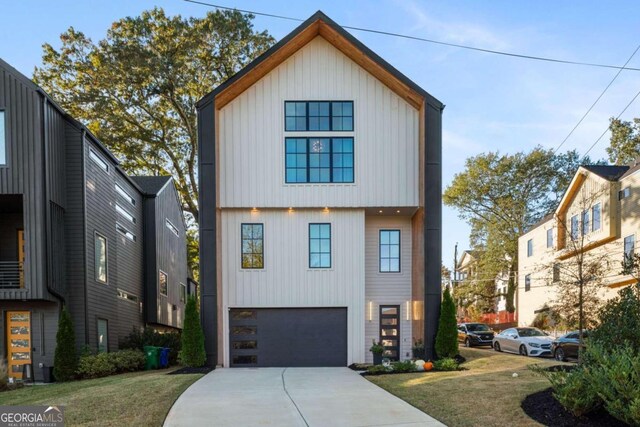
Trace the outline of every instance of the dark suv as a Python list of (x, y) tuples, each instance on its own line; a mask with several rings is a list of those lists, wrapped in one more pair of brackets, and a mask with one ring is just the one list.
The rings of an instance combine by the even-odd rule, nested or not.
[(458, 326), (458, 340), (463, 343), (466, 347), (479, 346), (492, 346), (492, 341), (494, 337), (494, 333), (486, 324), (480, 323), (463, 323)]

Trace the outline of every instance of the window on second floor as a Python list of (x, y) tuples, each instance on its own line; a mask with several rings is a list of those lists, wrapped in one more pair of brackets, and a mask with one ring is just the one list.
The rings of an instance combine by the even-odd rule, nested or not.
[(635, 235), (631, 235), (624, 238), (624, 274), (630, 274), (633, 267), (634, 258), (635, 242)]
[(529, 239), (527, 242), (527, 257), (529, 257), (533, 256), (533, 239)]
[(571, 221), (570, 236), (572, 240), (574, 240), (578, 238), (579, 234), (579, 215), (575, 215), (571, 217)]
[(6, 165), (7, 163), (6, 153), (7, 149), (6, 139), (5, 126), (5, 111), (0, 109), (0, 165)]
[(187, 293), (185, 284), (181, 283), (179, 284), (180, 288), (180, 301), (181, 303), (185, 303), (186, 301), (186, 297)]
[(526, 292), (530, 291), (531, 287), (531, 275), (529, 274), (525, 276), (525, 292)]
[(164, 296), (168, 296), (168, 277), (166, 273), (160, 270), (159, 273), (159, 280), (158, 278), (159, 284), (159, 293)]
[(600, 229), (601, 225), (601, 207), (600, 203), (598, 203), (593, 206), (591, 210), (592, 212), (592, 231), (596, 231)]
[(619, 200), (622, 200), (629, 197), (630, 195), (630, 188), (628, 187), (626, 187), (619, 191), (618, 196)]
[(108, 283), (107, 256), (107, 238), (101, 235), (96, 233), (95, 236), (95, 279), (100, 282), (104, 283)]
[(379, 272), (400, 272), (400, 230), (380, 230), (379, 235)]
[(548, 228), (546, 232), (547, 234), (547, 248), (552, 248), (553, 246), (553, 230), (551, 227), (549, 230)]
[(115, 189), (118, 194), (126, 200), (132, 205), (135, 206), (136, 202), (134, 198), (121, 186), (119, 184), (115, 184)]
[(286, 162), (286, 171), (285, 182), (290, 183), (354, 183), (354, 149), (353, 138), (285, 138)]
[(331, 224), (327, 223), (309, 223), (309, 268), (331, 268)]
[(353, 101), (285, 101), (285, 131), (353, 131)]
[(168, 229), (176, 236), (179, 237), (179, 231), (175, 225), (168, 219), (165, 219), (165, 224)]
[(136, 220), (134, 216), (120, 205), (121, 204), (116, 203), (116, 207), (115, 208), (118, 213), (123, 217), (132, 223), (136, 224)]
[(582, 233), (583, 235), (587, 235), (591, 231), (590, 210), (585, 210), (582, 214)]
[(264, 269), (264, 225), (260, 223), (253, 224), (243, 223), (241, 226), (241, 265), (243, 269)]
[(107, 162), (99, 155), (92, 149), (90, 149), (89, 157), (94, 163), (106, 172), (109, 172), (109, 166)]

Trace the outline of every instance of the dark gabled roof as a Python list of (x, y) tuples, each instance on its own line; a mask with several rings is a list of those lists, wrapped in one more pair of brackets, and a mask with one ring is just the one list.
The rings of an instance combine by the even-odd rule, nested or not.
[(415, 92), (419, 94), (429, 103), (440, 110), (444, 109), (444, 104), (427, 92), (374, 52), (321, 11), (319, 10), (297, 27), (290, 33), (238, 72), (217, 87), (197, 102), (196, 106), (198, 109), (215, 99), (216, 96), (257, 67), (288, 43), (294, 38), (316, 22), (321, 21), (330, 27), (369, 58), (381, 68)]
[(591, 172), (601, 177), (610, 181), (616, 181), (624, 175), (630, 168), (629, 166), (602, 165), (583, 165), (582, 167)]
[(173, 178), (170, 176), (132, 176), (131, 178), (141, 189), (145, 194), (150, 195), (156, 195), (160, 193), (165, 188), (168, 183)]

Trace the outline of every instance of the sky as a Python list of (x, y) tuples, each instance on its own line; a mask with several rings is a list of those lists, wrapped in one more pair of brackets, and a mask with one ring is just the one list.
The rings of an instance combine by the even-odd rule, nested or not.
[[(446, 105), (443, 116), (443, 190), (463, 170), (466, 158), (488, 151), (507, 153), (530, 150), (538, 145), (548, 148), (557, 147), (616, 74), (617, 70), (527, 60), (483, 53), (375, 34), (351, 31), (360, 40), (411, 79)], [(436, 1), (400, 0), (356, 1), (294, 1), (202, 0), (224, 6), (307, 19), (319, 8), (340, 25), (368, 28), (495, 50), (584, 62), (623, 65), (640, 44), (639, 1), (551, 0)], [(59, 46), (59, 35), (71, 26), (95, 40), (102, 39), (113, 21), (157, 6), (172, 14), (201, 17), (211, 8), (178, 0), (39, 1), (23, 0), (13, 2), (3, 1), (3, 24), (0, 28), (0, 57), (28, 76), (32, 76), (34, 67), (41, 65), (42, 43)], [(607, 128), (609, 117), (618, 115), (640, 89), (640, 71), (623, 71), (596, 106), (560, 150), (576, 149), (583, 154)], [(456, 242), (460, 251), (468, 248), (469, 228), (454, 209), (444, 206), (443, 211), (443, 263), (451, 269)], [(266, 30), (278, 40), (298, 26), (296, 22), (257, 16), (254, 21), (255, 30)], [(591, 158), (605, 158), (608, 133), (590, 153)], [(620, 118), (628, 120), (640, 116), (639, 98)], [(627, 66), (640, 68), (639, 51)]]

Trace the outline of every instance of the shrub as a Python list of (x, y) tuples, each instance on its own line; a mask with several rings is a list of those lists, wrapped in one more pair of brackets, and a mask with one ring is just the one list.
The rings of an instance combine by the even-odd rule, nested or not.
[(186, 305), (185, 312), (184, 328), (182, 332), (182, 341), (181, 350), (179, 356), (179, 360), (183, 365), (191, 367), (198, 367), (203, 366), (206, 362), (206, 355), (204, 345), (204, 337), (196, 304), (196, 299), (193, 297), (189, 297)]
[(403, 372), (401, 373), (413, 372), (417, 370), (417, 368), (414, 362), (410, 360), (405, 360), (407, 361), (401, 361), (393, 362), (391, 365), (393, 369), (394, 372)]
[(145, 365), (145, 354), (138, 350), (123, 350), (113, 353), (109, 353), (115, 366), (117, 372), (131, 372), (138, 371), (143, 369)]
[(423, 359), (425, 356), (425, 352), (423, 340), (419, 339), (414, 342), (414, 344), (412, 348), (412, 354), (414, 359)]
[(570, 371), (560, 370), (550, 371), (541, 369), (537, 371), (546, 377), (550, 382), (553, 389), (553, 394), (557, 401), (568, 411), (577, 417), (582, 416), (596, 409), (602, 405), (602, 402), (586, 374), (584, 367), (578, 367)]
[(440, 358), (451, 358), (458, 354), (458, 336), (455, 304), (448, 288), (446, 288), (444, 294), (441, 309), (439, 322), (435, 345), (436, 354)]
[(607, 302), (599, 313), (599, 318), (600, 324), (589, 336), (590, 341), (597, 341), (606, 348), (614, 348), (622, 346), (626, 344), (631, 345), (636, 352), (640, 352), (640, 287), (637, 285), (622, 289), (619, 293), (617, 297)]
[(78, 378), (83, 379), (99, 378), (119, 373), (138, 371), (144, 368), (145, 362), (145, 356), (143, 352), (138, 350), (122, 350), (111, 353), (99, 353), (95, 355), (86, 355), (81, 357), (78, 364), (77, 374)]
[(120, 342), (119, 349), (134, 349), (142, 351), (144, 350), (144, 346), (152, 346), (169, 348), (169, 365), (175, 365), (178, 361), (178, 355), (181, 348), (181, 337), (179, 332), (160, 332), (150, 327), (147, 327), (142, 330), (134, 328), (130, 334)]
[(376, 365), (374, 366), (369, 366), (367, 369), (367, 373), (371, 375), (378, 375), (389, 372), (389, 369), (382, 365)]
[(78, 365), (78, 359), (76, 351), (75, 335), (72, 320), (68, 311), (65, 306), (61, 313), (58, 325), (58, 330), (56, 336), (56, 347), (54, 355), (54, 365), (53, 372), (56, 380), (62, 382), (72, 380)]
[(459, 366), (456, 360), (452, 358), (444, 358), (434, 362), (434, 369), (437, 371), (455, 371), (459, 370)]

